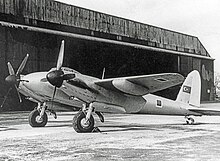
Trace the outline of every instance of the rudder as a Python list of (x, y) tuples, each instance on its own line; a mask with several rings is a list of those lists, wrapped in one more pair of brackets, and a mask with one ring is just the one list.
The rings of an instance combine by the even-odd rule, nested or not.
[(187, 76), (178, 94), (176, 101), (179, 102), (185, 103), (194, 106), (200, 107), (201, 88), (201, 80), (199, 72), (197, 70), (193, 70), (195, 71), (190, 72)]

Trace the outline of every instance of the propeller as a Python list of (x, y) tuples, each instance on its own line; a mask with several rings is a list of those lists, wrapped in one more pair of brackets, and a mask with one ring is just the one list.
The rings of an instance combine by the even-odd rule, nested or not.
[(60, 88), (62, 85), (64, 80), (67, 80), (75, 78), (75, 74), (64, 74), (64, 73), (61, 69), (63, 63), (64, 53), (64, 41), (63, 39), (61, 44), (59, 53), (57, 63), (56, 70), (50, 71), (46, 76), (47, 79), (50, 84), (54, 86), (54, 91), (52, 97), (52, 106), (53, 108), (53, 104), (54, 98), (56, 94), (57, 88)]
[(22, 101), (22, 100), (18, 90), (19, 83), (22, 81), (26, 81), (25, 80), (21, 80), (20, 78), (20, 74), (21, 74), (27, 62), (29, 55), (30, 54), (27, 54), (21, 63), (16, 73), (15, 72), (10, 62), (7, 63), (9, 74), (5, 79), (6, 83), (9, 84), (10, 87), (2, 103), (1, 107), (3, 107), (4, 104), (6, 100), (8, 95), (12, 89), (14, 86), (15, 88), (16, 89), (20, 104)]

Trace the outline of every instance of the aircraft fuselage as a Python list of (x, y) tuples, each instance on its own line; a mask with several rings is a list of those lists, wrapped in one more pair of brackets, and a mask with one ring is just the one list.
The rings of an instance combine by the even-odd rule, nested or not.
[[(115, 92), (115, 91), (106, 89), (93, 83), (95, 81), (100, 79), (76, 73), (77, 79), (70, 81), (64, 82), (62, 86), (58, 89), (54, 100), (61, 103), (74, 106), (75, 101), (74, 97), (86, 103), (94, 103), (95, 110), (100, 112), (121, 113), (131, 113), (148, 114), (171, 115), (201, 115), (194, 112), (190, 112), (185, 105), (178, 102), (161, 97), (152, 94), (148, 94), (144, 96), (140, 96), (128, 95), (124, 93)], [(49, 72), (37, 72), (26, 75), (22, 78), (29, 81), (20, 83), (19, 87), (21, 93), (38, 101), (42, 102), (46, 102), (51, 100), (52, 95), (54, 88), (46, 79), (46, 74)], [(84, 80), (85, 84), (79, 81)]]

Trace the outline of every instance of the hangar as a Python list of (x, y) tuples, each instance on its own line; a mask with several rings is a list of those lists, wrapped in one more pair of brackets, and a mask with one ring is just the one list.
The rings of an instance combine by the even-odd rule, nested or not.
[[(208, 101), (214, 100), (214, 77), (213, 66), (214, 60), (197, 37), (130, 20), (91, 10), (50, 0), (0, 0), (0, 64), (1, 68), (0, 77), (0, 87), (1, 91), (0, 96), (1, 103), (8, 90), (8, 88), (3, 79), (8, 75), (7, 64), (9, 60), (16, 69), (25, 55), (29, 53), (30, 57), (26, 67), (25, 66), (24, 74), (37, 71), (46, 71), (55, 66), (61, 40), (66, 40), (64, 65), (77, 70), (84, 74), (101, 77), (103, 68), (106, 70), (105, 78), (169, 72), (176, 72), (185, 76), (194, 69), (200, 72), (202, 79), (202, 90), (201, 101)], [(26, 100), (20, 106), (15, 91), (11, 91), (7, 100), (4, 109), (15, 109), (20, 110), (25, 108)], [(180, 87), (174, 87), (156, 94), (171, 98), (174, 100)]]

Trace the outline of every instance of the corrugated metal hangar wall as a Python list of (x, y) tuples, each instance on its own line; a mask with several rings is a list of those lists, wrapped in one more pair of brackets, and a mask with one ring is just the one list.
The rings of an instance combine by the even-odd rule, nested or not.
[[(0, 0), (0, 61), (1, 65), (0, 80), (0, 84), (1, 94), (0, 92), (1, 103), (8, 89), (3, 79), (8, 75), (6, 64), (9, 60), (16, 69), (25, 55), (29, 53), (30, 57), (26, 67), (25, 66), (24, 74), (37, 71), (47, 70), (55, 66), (61, 40), (64, 39), (66, 43), (64, 65), (75, 69), (84, 74), (101, 77), (103, 68), (106, 68), (106, 77), (113, 77), (146, 74), (169, 72), (178, 72), (185, 76), (195, 68), (200, 72), (202, 79), (202, 101), (209, 101), (214, 99), (214, 83), (213, 60), (197, 37), (192, 36), (137, 22), (130, 20), (70, 5), (65, 4), (51, 0)], [(12, 91), (7, 100), (4, 108), (21, 110), (27, 107), (27, 101), (19, 105), (15, 91)], [(180, 87), (176, 87), (157, 93), (158, 94), (174, 100)]]

